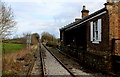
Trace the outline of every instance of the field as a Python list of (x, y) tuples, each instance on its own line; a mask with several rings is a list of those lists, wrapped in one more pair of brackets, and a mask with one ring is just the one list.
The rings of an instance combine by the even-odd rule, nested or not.
[[(19, 38), (17, 39), (3, 39), (2, 43), (2, 47), (1, 45), (0, 48), (2, 48), (3, 60), (3, 76), (8, 77), (7, 75), (21, 75), (26, 74), (29, 66), (32, 61), (34, 60), (34, 56), (35, 52), (36, 51), (38, 46), (36, 45), (38, 44), (31, 44), (30, 48), (26, 48), (26, 39), (24, 38)], [(23, 61), (19, 60), (22, 59), (23, 59)], [(27, 64), (28, 66), (26, 66)]]
[(22, 44), (9, 43), (3, 43), (3, 50), (2, 48), (3, 54), (12, 53), (16, 52), (24, 48), (24, 45)]
[(0, 42), (0, 56), (2, 53), (2, 44)]

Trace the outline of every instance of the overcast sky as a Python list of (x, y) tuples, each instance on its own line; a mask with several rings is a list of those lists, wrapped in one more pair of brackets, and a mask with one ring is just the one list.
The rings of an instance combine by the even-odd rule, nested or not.
[(57, 37), (59, 37), (59, 29), (64, 26), (74, 21), (75, 18), (81, 18), (81, 11), (84, 4), (86, 7), (90, 12), (90, 14), (104, 7), (104, 2), (105, 4), (106, 0), (3, 0), (7, 5), (11, 5), (12, 8), (14, 12), (15, 19), (17, 22), (17, 30), (12, 34), (17, 35), (15, 34), (20, 35), (23, 33), (38, 33), (40, 34), (45, 31), (55, 35)]

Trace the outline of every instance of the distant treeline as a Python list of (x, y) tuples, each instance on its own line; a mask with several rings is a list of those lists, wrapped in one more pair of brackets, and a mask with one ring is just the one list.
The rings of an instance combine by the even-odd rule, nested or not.
[(48, 45), (46, 46), (56, 47), (60, 45), (59, 38), (57, 38), (53, 35), (47, 32), (43, 32), (41, 35), (41, 41), (42, 43)]
[[(27, 38), (27, 36), (23, 36), (25, 37), (11, 39), (3, 39), (2, 42), (5, 43), (9, 43), (22, 44), (26, 44)], [(37, 44), (39, 41), (39, 34), (35, 33), (33, 34), (31, 34), (31, 39), (32, 37), (31, 41), (31, 45)]]

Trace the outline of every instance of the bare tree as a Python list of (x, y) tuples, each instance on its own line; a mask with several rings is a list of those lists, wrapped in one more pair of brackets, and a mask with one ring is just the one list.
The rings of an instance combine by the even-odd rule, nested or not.
[(47, 32), (43, 32), (41, 35), (41, 40), (42, 42), (47, 41), (56, 41), (56, 37), (53, 35)]
[(11, 7), (6, 6), (5, 3), (4, 3), (0, 1), (0, 37), (3, 38), (8, 35), (10, 35), (11, 32), (15, 26), (16, 22), (15, 23), (13, 13)]
[(46, 46), (51, 46), (56, 47), (58, 45), (58, 41), (56, 37), (53, 35), (47, 32), (43, 32), (41, 35), (41, 41), (42, 43), (48, 45)]

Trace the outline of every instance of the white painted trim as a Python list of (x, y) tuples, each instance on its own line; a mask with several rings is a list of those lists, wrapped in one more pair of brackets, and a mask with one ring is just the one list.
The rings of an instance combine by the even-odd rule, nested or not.
[(97, 44), (99, 44), (99, 41), (92, 41), (92, 43)]
[(90, 22), (90, 41), (93, 41), (93, 22), (94, 21)]
[(79, 25), (81, 25), (81, 24), (86, 22), (92, 19), (104, 14), (108, 12), (107, 11), (103, 11), (103, 12), (96, 15), (80, 23), (67, 29), (65, 31), (73, 28)]
[[(101, 27), (102, 27), (102, 19), (99, 19), (97, 20), (97, 24), (96, 24), (98, 29), (98, 39), (96, 39), (96, 33), (94, 32), (95, 35), (95, 37), (92, 37), (95, 38), (95, 40), (92, 41), (92, 43), (94, 43), (94, 44), (99, 44), (99, 42), (101, 42)], [(94, 30), (96, 27), (94, 26)], [(93, 23), (94, 25), (95, 23)], [(91, 26), (91, 25), (90, 25)], [(95, 31), (95, 30), (94, 31)]]
[(98, 24), (97, 22), (98, 26), (98, 41), (101, 41), (102, 37), (101, 39), (102, 31), (102, 27), (101, 29), (102, 25), (102, 19), (98, 19)]

